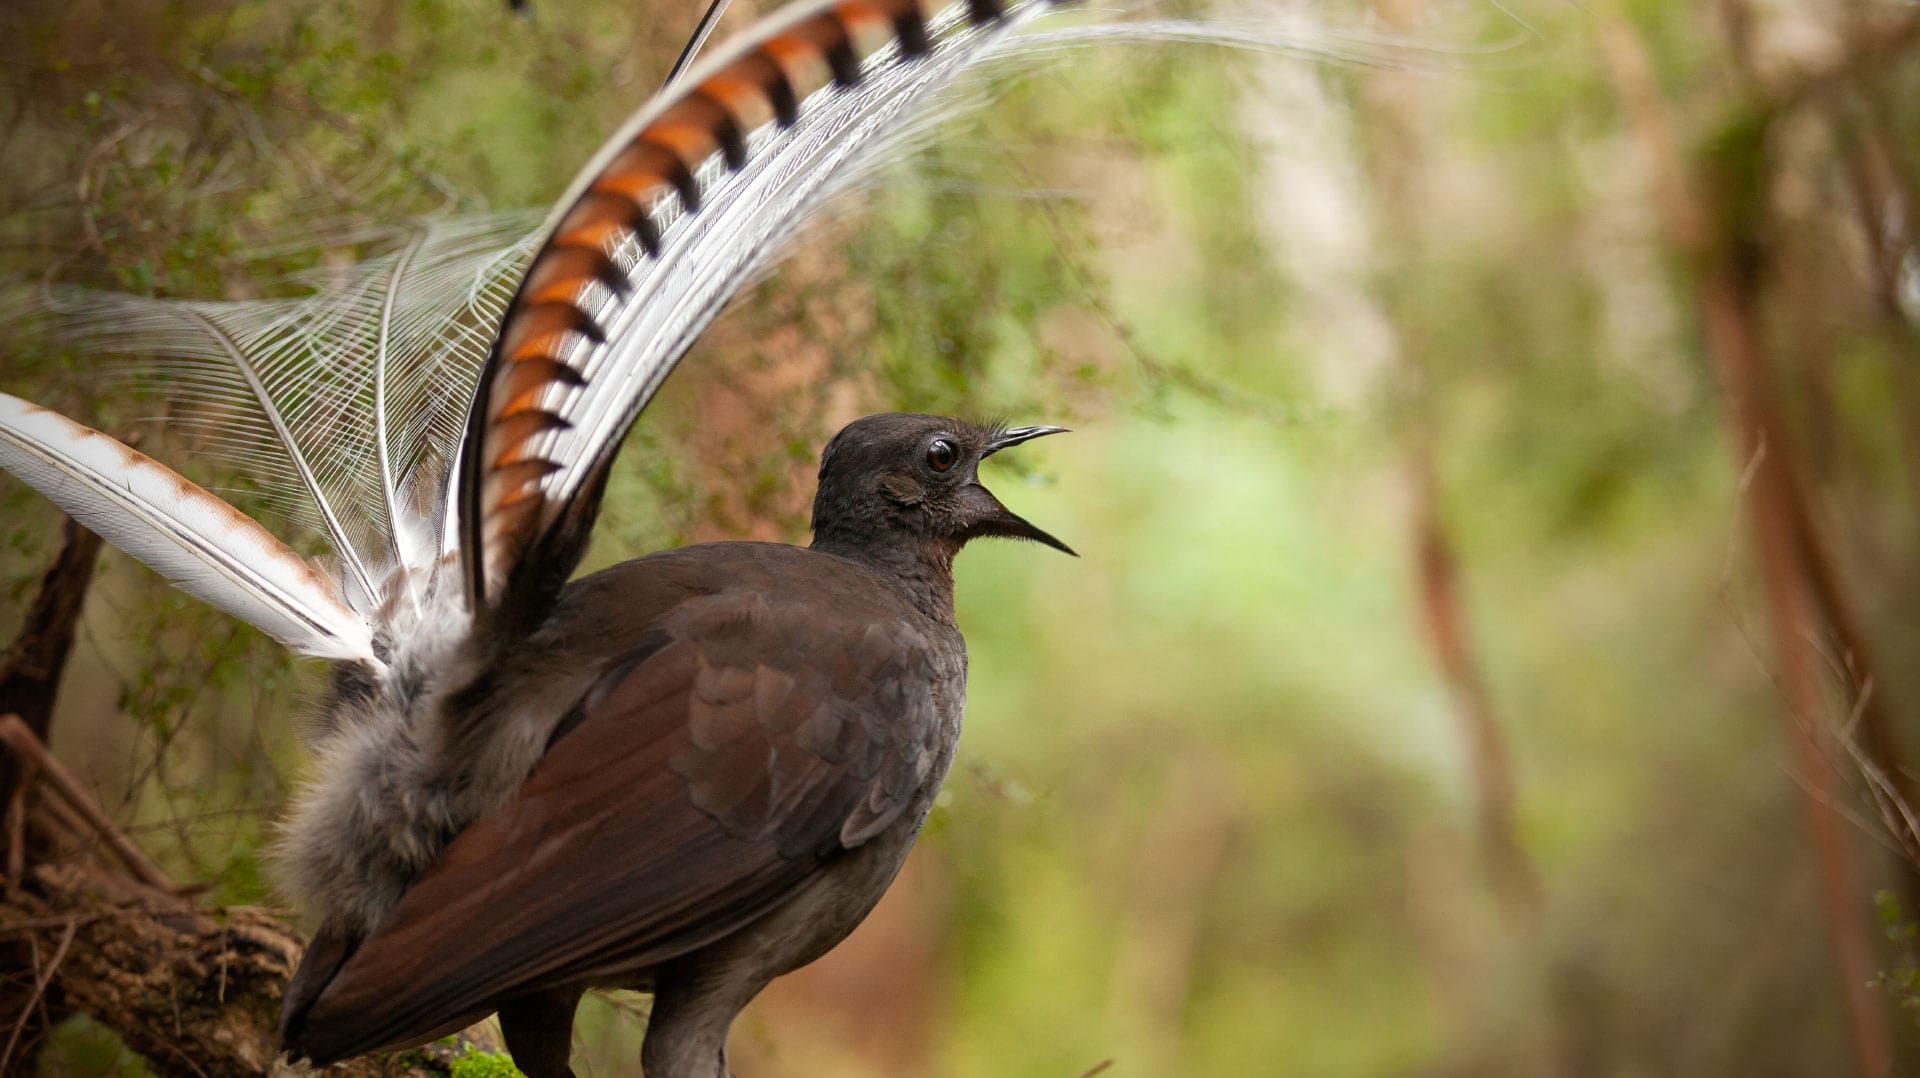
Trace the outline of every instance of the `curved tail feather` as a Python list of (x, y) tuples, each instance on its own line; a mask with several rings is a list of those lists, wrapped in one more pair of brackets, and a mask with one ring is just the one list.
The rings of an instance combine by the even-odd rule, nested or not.
[(605, 145), (549, 219), (547, 234), (507, 312), (481, 375), (461, 452), (459, 524), (469, 600), (477, 616), (508, 609), (512, 619), (536, 618), (582, 555), (606, 468), (639, 413), (698, 334), (809, 212), (856, 175), (865, 153), (884, 142), (911, 106), (986, 55), (1007, 29), (1049, 7), (1047, 0), (1023, 0), (1003, 7), (995, 0), (812, 0), (764, 23), (677, 80)]
[(39, 490), (76, 519), (191, 594), (258, 627), (299, 653), (379, 667), (366, 621), (343, 605), (330, 581), (252, 519), (170, 469), (109, 436), (11, 396), (0, 393), (0, 466)]

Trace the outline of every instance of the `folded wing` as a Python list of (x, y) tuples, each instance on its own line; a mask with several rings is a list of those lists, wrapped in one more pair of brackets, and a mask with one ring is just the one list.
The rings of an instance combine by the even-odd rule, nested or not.
[(496, 1007), (505, 998), (553, 985), (616, 980), (730, 934), (791, 896), (796, 885), (897, 818), (934, 769), (937, 721), (926, 689), (933, 676), (927, 641), (911, 628), (866, 622), (834, 628), (798, 610), (785, 617), (751, 595), (699, 599), (673, 617), (670, 629), (615, 666), (591, 689), (512, 805), (463, 831), (347, 962), (298, 1024), (288, 1048), (322, 1062), (413, 1040)]

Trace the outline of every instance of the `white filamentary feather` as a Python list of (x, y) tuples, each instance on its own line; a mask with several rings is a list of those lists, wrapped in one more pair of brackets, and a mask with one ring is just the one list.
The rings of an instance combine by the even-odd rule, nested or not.
[(330, 582), (290, 548), (225, 502), (113, 438), (11, 396), (0, 393), (0, 466), (35, 487), (83, 524), (194, 596), (263, 630), (298, 653), (378, 667), (367, 622), (342, 604)]
[(140, 355), (137, 382), (169, 402), (173, 431), (191, 436), (209, 458), (258, 482), (275, 509), (325, 538), (346, 569), (343, 587), (356, 609), (377, 610), (396, 581), (418, 579), (394, 570), (419, 567), (438, 556), (444, 510), (439, 493), (460, 439), (476, 376), (526, 257), (536, 214), (520, 212), (433, 220), (406, 231), (398, 248), (338, 272), (312, 272), (292, 282), (313, 290), (302, 297), (220, 302), (163, 299), (75, 290), (55, 294), (55, 328), (69, 343), (86, 351)]

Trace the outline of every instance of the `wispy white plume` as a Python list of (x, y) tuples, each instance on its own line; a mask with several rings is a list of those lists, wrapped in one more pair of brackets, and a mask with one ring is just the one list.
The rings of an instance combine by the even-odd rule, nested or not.
[[(381, 599), (392, 569), (437, 554), (439, 490), (459, 442), (474, 381), (527, 252), (526, 243), (535, 215), (526, 213), (442, 219), (404, 229), (389, 251), (341, 271), (313, 271), (290, 283), (311, 290), (305, 296), (247, 301), (186, 301), (68, 290), (53, 297), (58, 330), (84, 350), (136, 359), (139, 382), (170, 403), (169, 422), (214, 459), (262, 486), (274, 507), (326, 537), (343, 564), (355, 603)], [(425, 501), (412, 491), (424, 485), (435, 492)]]

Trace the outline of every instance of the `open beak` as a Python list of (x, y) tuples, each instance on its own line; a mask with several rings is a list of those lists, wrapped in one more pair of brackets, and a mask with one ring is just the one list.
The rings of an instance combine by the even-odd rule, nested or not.
[(988, 525), (987, 532), (1006, 537), (1028, 539), (1053, 548), (1076, 558), (1078, 553), (1062, 541), (1010, 511), (1005, 511), (1002, 516)]
[[(1031, 540), (1076, 557), (1077, 553), (1065, 543), (1009, 510), (983, 488), (979, 488), (993, 503), (994, 509), (980, 529), (982, 534)], [(1024, 426), (1005, 430), (982, 451), (981, 459), (1006, 448), (1048, 435), (1068, 432), (1068, 428), (1057, 426)]]

